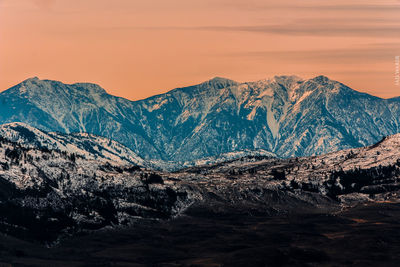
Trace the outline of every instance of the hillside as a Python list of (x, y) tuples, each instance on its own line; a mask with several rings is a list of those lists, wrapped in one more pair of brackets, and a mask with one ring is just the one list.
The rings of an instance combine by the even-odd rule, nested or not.
[[(389, 136), (372, 146), (335, 152), (321, 156), (283, 159), (258, 154), (197, 167), (192, 167), (173, 173), (151, 171), (125, 161), (115, 161), (113, 157), (99, 157), (99, 154), (77, 154), (81, 140), (103, 140), (89, 135), (77, 139), (71, 151), (60, 150), (63, 139), (52, 133), (57, 150), (31, 144), (27, 141), (32, 135), (18, 128), (21, 124), (4, 125), (1, 131), (3, 136), (0, 140), (0, 191), (1, 231), (10, 235), (29, 240), (39, 240), (43, 242), (53, 242), (60, 237), (84, 231), (119, 225), (129, 225), (138, 220), (149, 219), (167, 219), (186, 214), (209, 212), (213, 214), (225, 214), (230, 212), (261, 213), (270, 216), (275, 216), (302, 210), (321, 209), (332, 212), (361, 203), (387, 201), (397, 201), (400, 187), (400, 134)], [(38, 132), (35, 136), (45, 136), (46, 132)], [(116, 144), (102, 149), (119, 148)], [(41, 138), (29, 140), (35, 144)], [(32, 132), (37, 130), (30, 128)]]

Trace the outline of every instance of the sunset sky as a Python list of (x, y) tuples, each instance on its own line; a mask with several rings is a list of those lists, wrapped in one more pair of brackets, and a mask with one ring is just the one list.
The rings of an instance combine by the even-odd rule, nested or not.
[(112, 94), (135, 100), (165, 92), (173, 88), (195, 84), (219, 75), (239, 81), (250, 81), (267, 78), (276, 75), (294, 74), (307, 78), (322, 74), (346, 84), (357, 90), (387, 98), (400, 95), (400, 86), (395, 85), (395, 56), (400, 55), (400, 0), (349, 0), (330, 1), (324, 0), (282, 1), (259, 0), (87, 0), (0, 0), (0, 92), (27, 78), (37, 76), (42, 79), (53, 79), (68, 83), (79, 82), (92, 82), (100, 85)]

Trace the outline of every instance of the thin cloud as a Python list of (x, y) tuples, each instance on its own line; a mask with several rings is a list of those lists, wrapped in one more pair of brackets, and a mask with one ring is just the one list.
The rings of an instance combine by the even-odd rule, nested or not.
[(400, 5), (386, 4), (377, 5), (367, 4), (350, 4), (348, 5), (326, 5), (304, 6), (295, 6), (294, 8), (308, 9), (313, 10), (335, 11), (352, 11), (350, 12), (359, 11), (365, 11), (384, 12), (393, 11), (391, 12), (396, 12), (400, 11)]
[(333, 23), (325, 22), (317, 19), (315, 20), (302, 20), (292, 23), (277, 25), (231, 26), (210, 26), (188, 27), (172, 26), (174, 27), (115, 27), (109, 28), (114, 30), (118, 29), (123, 30), (133, 29), (154, 30), (190, 30), (207, 31), (230, 32), (246, 32), (264, 34), (271, 34), (295, 36), (320, 36), (365, 37), (400, 38), (400, 24), (396, 23), (387, 24), (385, 23), (370, 25), (363, 23), (350, 23), (346, 20), (342, 24), (338, 19), (338, 23)]
[(353, 63), (369, 63), (386, 62), (393, 60), (394, 56), (399, 54), (400, 50), (400, 43), (389, 43), (387, 44), (373, 44), (368, 47), (364, 46), (357, 48), (330, 49), (318, 50), (300, 50), (278, 51), (256, 51), (226, 54), (223, 56), (234, 57), (241, 57), (263, 59), (270, 59), (284, 61), (312, 62), (315, 63), (330, 63), (334, 64)]
[(315, 3), (308, 3), (302, 1), (301, 4), (297, 3), (293, 3), (293, 1), (281, 1), (281, 3), (274, 2), (272, 3), (265, 3), (258, 1), (254, 1), (253, 3), (249, 3), (246, 1), (230, 1), (228, 2), (221, 2), (220, 5), (225, 7), (229, 7), (242, 10), (260, 11), (267, 10), (294, 10), (301, 11), (299, 10), (308, 11), (336, 11), (347, 12), (362, 11), (385, 12), (398, 12), (400, 9), (400, 4), (386, 3), (375, 4), (369, 3), (353, 3), (349, 4), (337, 3), (333, 4)]
[(41, 9), (49, 9), (53, 7), (56, 1), (57, 0), (31, 0), (35, 6), (36, 6)]
[(325, 24), (321, 23), (317, 24), (304, 24), (269, 25), (253, 26), (218, 26), (196, 27), (190, 29), (199, 30), (216, 31), (235, 32), (248, 32), (272, 34), (307, 36), (346, 36), (386, 37), (395, 38), (400, 36), (400, 29), (399, 25), (376, 25), (372, 26), (364, 25), (347, 25)]

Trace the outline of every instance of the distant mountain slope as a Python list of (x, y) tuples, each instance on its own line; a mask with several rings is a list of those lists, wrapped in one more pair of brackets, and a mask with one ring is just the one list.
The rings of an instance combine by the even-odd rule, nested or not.
[(231, 152), (250, 150), (266, 150), (283, 157), (313, 155), (371, 144), (379, 140), (384, 136), (400, 132), (400, 98), (383, 99), (355, 91), (345, 85), (322, 76), (307, 80), (294, 76), (278, 76), (271, 79), (245, 83), (240, 83), (222, 78), (216, 78), (198, 85), (175, 89), (166, 93), (138, 101), (131, 101), (110, 95), (97, 85), (91, 84), (77, 84), (67, 85), (60, 82), (31, 78), (1, 93), (0, 94), (0, 123), (20, 121), (47, 131), (76, 132), (87, 132), (113, 139), (127, 146), (142, 158), (178, 162), (191, 161)]

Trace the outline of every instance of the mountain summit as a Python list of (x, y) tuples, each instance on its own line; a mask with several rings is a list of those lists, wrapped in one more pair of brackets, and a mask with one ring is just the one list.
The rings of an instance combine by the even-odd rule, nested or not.
[(73, 132), (87, 132), (113, 139), (127, 146), (144, 159), (159, 159), (178, 162), (198, 159), (236, 151), (257, 150), (269, 151), (283, 157), (312, 155), (372, 144), (385, 136), (400, 132), (400, 98), (383, 99), (356, 91), (339, 82), (320, 76), (308, 80), (295, 76), (276, 76), (271, 79), (242, 83), (218, 77), (197, 85), (172, 90), (166, 93), (138, 101), (132, 101), (107, 94), (105, 90), (97, 85), (87, 83), (65, 84), (61, 82), (31, 78), (5, 91), (0, 94), (0, 123), (20, 121), (46, 131)]

